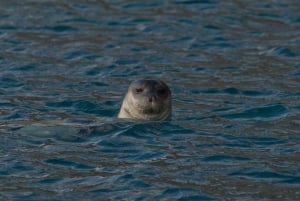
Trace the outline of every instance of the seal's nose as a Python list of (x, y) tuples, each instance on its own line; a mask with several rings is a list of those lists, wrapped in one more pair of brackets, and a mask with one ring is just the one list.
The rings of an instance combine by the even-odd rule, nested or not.
[(154, 96), (150, 96), (149, 98), (149, 102), (152, 102), (154, 100)]
[(148, 97), (149, 97), (148, 100), (150, 102), (152, 102), (156, 100), (155, 94), (149, 94)]

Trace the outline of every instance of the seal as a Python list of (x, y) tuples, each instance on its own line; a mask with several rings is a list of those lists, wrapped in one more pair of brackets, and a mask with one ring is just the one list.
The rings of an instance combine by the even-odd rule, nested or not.
[(117, 118), (123, 118), (143, 120), (149, 120), (156, 121), (170, 119), (172, 107), (171, 100), (171, 92), (168, 86), (162, 81), (158, 79), (145, 78), (138, 80), (134, 81), (129, 85), (128, 90), (123, 100), (121, 108)]

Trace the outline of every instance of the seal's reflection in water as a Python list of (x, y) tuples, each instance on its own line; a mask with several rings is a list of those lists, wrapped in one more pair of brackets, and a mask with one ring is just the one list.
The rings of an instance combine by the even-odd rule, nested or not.
[(87, 142), (92, 144), (96, 144), (104, 139), (109, 139), (118, 138), (126, 136), (136, 137), (141, 138), (151, 138), (162, 134), (161, 130), (171, 123), (168, 121), (137, 121), (130, 119), (121, 119), (116, 121), (107, 121), (103, 123), (99, 123), (97, 122), (85, 124), (73, 123), (62, 123), (60, 124), (56, 122), (56, 125), (54, 122), (46, 124), (47, 123), (36, 123), (25, 125), (21, 127), (13, 128), (13, 127), (9, 130), (12, 132), (21, 134), (28, 141), (39, 143), (40, 142), (51, 139), (57, 141), (78, 143)]
[[(123, 121), (117, 122), (113, 122), (87, 126), (61, 125), (57, 126), (35, 125), (24, 127), (15, 131), (18, 132), (18, 140), (25, 141), (28, 146), (34, 148), (39, 155), (39, 158), (44, 161), (44, 168), (59, 167), (64, 169), (70, 166), (74, 168), (73, 172), (80, 171), (82, 167), (91, 174), (96, 176), (103, 173), (108, 183), (120, 176), (126, 171), (134, 173), (136, 172), (138, 177), (144, 177), (146, 169), (154, 167), (153, 171), (158, 171), (161, 167), (151, 163), (160, 163), (164, 161), (171, 155), (174, 150), (172, 145), (178, 143), (178, 133), (185, 132), (181, 130), (174, 131), (173, 125), (169, 121), (159, 122), (153, 122), (145, 121), (143, 122)], [(170, 133), (166, 135), (166, 130), (170, 130)], [(122, 183), (116, 182), (120, 184), (122, 187)]]

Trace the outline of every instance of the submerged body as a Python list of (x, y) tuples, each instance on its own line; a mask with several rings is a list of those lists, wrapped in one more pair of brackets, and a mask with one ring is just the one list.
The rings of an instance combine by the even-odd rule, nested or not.
[(118, 116), (120, 118), (124, 118), (146, 120), (151, 120), (155, 121), (160, 120), (165, 120), (171, 117), (171, 92), (169, 88), (163, 81), (155, 79), (149, 79), (145, 78), (145, 79), (138, 80), (131, 83), (125, 96)]

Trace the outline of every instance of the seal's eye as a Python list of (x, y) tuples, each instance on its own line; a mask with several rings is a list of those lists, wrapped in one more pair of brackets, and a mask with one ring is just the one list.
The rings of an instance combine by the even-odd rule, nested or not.
[(136, 88), (135, 91), (136, 93), (140, 93), (144, 91), (143, 90), (142, 88)]
[(158, 89), (157, 93), (159, 94), (157, 95), (161, 95), (159, 96), (166, 94), (167, 91), (166, 90), (162, 88), (163, 89)]

